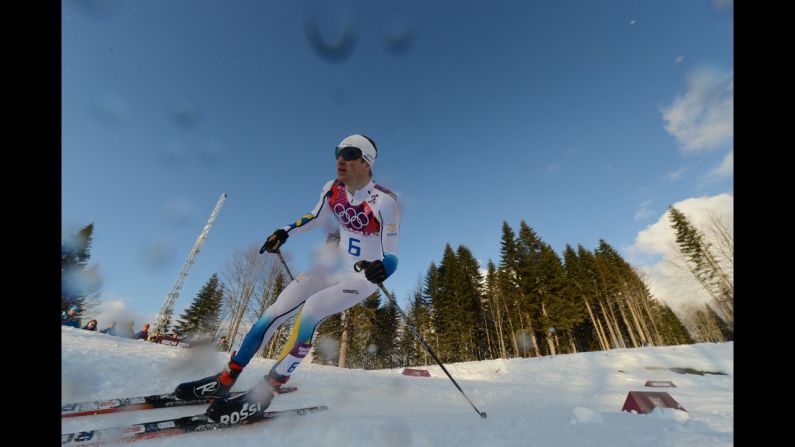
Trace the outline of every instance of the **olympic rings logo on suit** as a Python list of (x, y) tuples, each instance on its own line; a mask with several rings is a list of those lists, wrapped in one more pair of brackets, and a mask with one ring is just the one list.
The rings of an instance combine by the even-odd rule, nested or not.
[(344, 205), (337, 203), (334, 207), (334, 211), (337, 216), (344, 225), (350, 224), (356, 229), (361, 229), (370, 223), (369, 217), (363, 212), (358, 212), (353, 208), (345, 208)]

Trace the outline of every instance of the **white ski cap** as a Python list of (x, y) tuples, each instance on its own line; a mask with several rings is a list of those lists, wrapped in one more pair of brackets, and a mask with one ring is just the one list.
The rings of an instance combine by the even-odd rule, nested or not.
[(363, 135), (355, 134), (347, 137), (336, 147), (341, 148), (352, 146), (361, 149), (363, 158), (372, 167), (377, 156), (377, 149), (373, 140)]

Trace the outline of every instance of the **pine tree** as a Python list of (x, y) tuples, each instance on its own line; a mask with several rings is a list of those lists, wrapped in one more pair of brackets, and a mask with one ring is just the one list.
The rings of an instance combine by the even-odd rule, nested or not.
[(454, 361), (459, 359), (464, 348), (462, 339), (463, 331), (461, 303), (457, 294), (457, 283), (460, 279), (458, 271), (458, 261), (450, 245), (446, 244), (441, 262), (438, 271), (438, 286), (436, 292), (432, 297), (434, 310), (434, 329), (438, 339), (438, 350), (437, 354), (442, 361)]
[(500, 263), (500, 270), (513, 271), (515, 274), (518, 264), (518, 250), (514, 231), (512, 229), (507, 222), (503, 221), (502, 227), (501, 246), (500, 252), (501, 256)]
[(616, 263), (616, 259), (620, 257), (612, 247), (600, 238), (599, 246), (594, 253), (594, 264), (597, 274), (598, 289), (602, 311), (612, 346), (620, 348), (630, 347), (639, 345), (627, 321), (623, 305), (625, 292), (623, 277)]
[(636, 269), (627, 265), (626, 275), (626, 280), (629, 298), (627, 302), (633, 318), (638, 320), (639, 330), (641, 334), (643, 344), (653, 346), (662, 345), (662, 339), (659, 332), (658, 322), (651, 310), (651, 302), (655, 301), (649, 287), (643, 279), (642, 274)]
[[(398, 328), (399, 336), (398, 345), (400, 360), (400, 366), (410, 366), (420, 364), (420, 360), (419, 352), (415, 349), (414, 337), (410, 330), (405, 327), (405, 324), (401, 321)], [(419, 331), (418, 316), (418, 307), (422, 305), (422, 280), (419, 279), (410, 299), (408, 307), (405, 312), (408, 321)]]
[(463, 343), (463, 357), (459, 357), (459, 361), (484, 360), (488, 354), (487, 338), (486, 333), (487, 329), (483, 301), (483, 279), (480, 273), (480, 266), (477, 260), (467, 247), (460, 244), (456, 251), (456, 255), (458, 266), (456, 286), (456, 296), (460, 303), (461, 314), (458, 316), (461, 324), (461, 339)]
[(545, 324), (543, 317), (545, 307), (544, 300), (553, 298), (549, 294), (552, 286), (544, 274), (544, 262), (542, 252), (543, 242), (533, 229), (527, 225), (525, 221), (521, 220), (518, 238), (516, 243), (518, 251), (517, 281), (520, 287), (521, 298), (520, 315), (524, 333), (528, 335), (534, 355), (539, 357), (542, 353), (540, 342), (545, 332)]
[[(435, 317), (436, 311), (433, 303), (438, 292), (439, 286), (439, 270), (434, 261), (432, 260), (427, 270), (423, 281), (420, 295), (415, 297), (412, 309), (412, 316), (415, 327), (426, 342), (438, 353), (439, 348), (439, 339), (435, 324)], [(422, 365), (428, 365), (431, 360), (429, 355), (419, 341), (415, 339), (413, 342), (414, 351), (418, 353)]]
[(381, 303), (380, 290), (375, 292), (359, 304), (349, 309), (346, 315), (346, 320), (349, 324), (349, 344), (346, 363), (345, 367), (352, 368), (373, 369), (377, 367), (376, 356), (378, 349), (375, 340), (377, 331), (376, 322), (377, 310)]
[(393, 368), (399, 366), (400, 360), (399, 355), (398, 334), (400, 323), (397, 310), (389, 299), (386, 299), (380, 307), (376, 309), (374, 342), (376, 350), (373, 361), (373, 366), (380, 369)]
[(663, 337), (666, 345), (692, 344), (694, 342), (687, 329), (678, 317), (668, 305), (657, 303), (656, 307), (659, 311), (661, 323), (663, 327)]
[(497, 288), (507, 325), (502, 325), (510, 343), (509, 347), (511, 356), (525, 356), (529, 351), (529, 344), (524, 342), (524, 336), (520, 340), (522, 326), (521, 309), (522, 296), (518, 278), (518, 252), (514, 230), (503, 220), (499, 266), (496, 277)]
[(713, 299), (716, 305), (722, 314), (722, 318), (727, 322), (729, 329), (733, 328), (734, 312), (733, 306), (734, 302), (734, 291), (733, 280), (721, 265), (710, 243), (707, 242), (704, 236), (687, 218), (683, 213), (671, 205), (669, 211), (669, 217), (676, 236), (676, 242), (689, 270)]
[(439, 268), (432, 259), (424, 279), (423, 300), (428, 303), (428, 307), (431, 311), (429, 316), (430, 320), (430, 330), (432, 337), (427, 341), (437, 353), (440, 347), (439, 333), (437, 329), (437, 321), (435, 303), (438, 302), (439, 288)]
[(90, 223), (79, 230), (77, 234), (62, 241), (62, 250), (61, 307), (62, 311), (66, 311), (72, 306), (76, 306), (78, 316), (89, 310), (89, 307), (93, 306), (101, 290), (101, 280), (96, 267), (89, 267), (88, 262), (91, 256), (91, 248), (93, 237), (94, 224)]
[(590, 307), (589, 312), (593, 312), (594, 323), (601, 340), (602, 350), (606, 350), (620, 346), (617, 340), (616, 334), (608, 310), (608, 303), (605, 297), (604, 277), (600, 272), (595, 254), (591, 251), (579, 246), (578, 251), (579, 264), (582, 269), (582, 275), (579, 284), (584, 295), (588, 300), (585, 304)]
[(728, 341), (733, 341), (734, 339), (733, 329), (727, 322), (720, 318), (719, 314), (708, 304), (705, 304), (705, 311), (711, 318), (714, 322), (721, 334), (723, 340)]
[(695, 337), (698, 341), (715, 343), (728, 341), (732, 339), (733, 335), (729, 329), (727, 324), (723, 321), (709, 304), (703, 304), (704, 305), (690, 311), (690, 318), (691, 322), (694, 327)]
[[(433, 280), (426, 277), (425, 283), (419, 278), (409, 303), (408, 308), (405, 313), (408, 320), (419, 333), (425, 341), (432, 340), (433, 333), (432, 316), (432, 310), (429, 297), (424, 294), (425, 284)], [(401, 356), (401, 366), (410, 366), (427, 365), (431, 360), (429, 355), (411, 330), (406, 325), (403, 321), (399, 321), (399, 341)], [(436, 270), (435, 266), (432, 261), (428, 273), (433, 274)]]
[(491, 314), (491, 321), (493, 322), (494, 344), (494, 352), (491, 358), (508, 358), (508, 352), (506, 348), (505, 318), (502, 303), (503, 299), (499, 289), (496, 266), (490, 258), (487, 264), (487, 272), (485, 280), (485, 293), (488, 309)]
[(206, 332), (214, 338), (218, 332), (221, 321), (220, 317), (223, 305), (225, 287), (223, 283), (220, 281), (210, 303), (208, 314), (204, 321)]
[(216, 332), (219, 323), (221, 306), (223, 298), (223, 285), (219, 283), (218, 275), (214, 273), (201, 289), (192, 303), (180, 317), (174, 330), (175, 333), (181, 337), (189, 335), (201, 338), (210, 337)]
[(618, 252), (604, 240), (599, 240), (600, 244), (596, 252), (597, 266), (603, 278), (603, 285), (609, 305), (615, 328), (618, 333), (623, 346), (638, 347), (642, 345), (642, 338), (636, 325), (632, 320), (628, 305), (629, 298), (628, 275), (631, 269)]
[(583, 264), (581, 257), (578, 253), (588, 254), (586, 250), (579, 244), (577, 252), (568, 243), (564, 250), (564, 269), (566, 273), (566, 282), (567, 288), (565, 295), (570, 302), (570, 307), (574, 310), (571, 318), (573, 325), (571, 329), (571, 338), (570, 342), (573, 346), (573, 352), (584, 351), (602, 350), (607, 349), (597, 323), (597, 316), (594, 312), (591, 303), (595, 302), (596, 296), (595, 286), (592, 275)]
[[(553, 354), (560, 352), (577, 352), (573, 339), (572, 330), (586, 318), (585, 310), (581, 300), (577, 299), (573, 289), (569, 284), (565, 269), (562, 260), (549, 244), (542, 242), (539, 274), (540, 278), (539, 289), (541, 300), (541, 327), (544, 331), (547, 342), (546, 345)], [(563, 346), (560, 345), (563, 339)]]

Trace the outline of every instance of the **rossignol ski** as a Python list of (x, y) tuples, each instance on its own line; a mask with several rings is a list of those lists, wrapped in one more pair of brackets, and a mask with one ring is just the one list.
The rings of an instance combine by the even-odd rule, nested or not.
[(258, 423), (267, 422), (280, 417), (301, 416), (329, 409), (324, 405), (294, 409), (273, 411), (258, 413), (256, 406), (253, 406), (254, 415), (248, 415), (237, 423), (212, 422), (205, 414), (168, 419), (125, 426), (62, 434), (62, 447), (91, 447), (117, 443), (128, 443), (148, 439), (180, 435), (189, 433), (218, 430), (240, 427)]
[[(162, 408), (208, 404), (211, 399), (184, 400), (180, 400), (172, 393), (164, 394), (124, 398), (119, 398), (103, 400), (69, 403), (62, 405), (62, 418), (128, 411), (144, 410)], [(279, 394), (282, 394), (297, 391), (297, 387), (284, 387), (279, 390)], [(233, 397), (242, 394), (242, 392), (231, 392), (228, 397)]]

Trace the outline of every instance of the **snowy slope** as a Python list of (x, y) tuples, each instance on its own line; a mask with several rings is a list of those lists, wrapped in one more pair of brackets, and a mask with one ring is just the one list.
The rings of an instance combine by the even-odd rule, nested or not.
[[(401, 376), (401, 369), (368, 371), (304, 364), (295, 372), (289, 384), (299, 386), (299, 392), (277, 397), (270, 409), (280, 409), (321, 404), (331, 407), (327, 412), (226, 431), (144, 441), (134, 445), (149, 446), (243, 447), (284, 446), (439, 446), (443, 447), (486, 446), (733, 446), (733, 343), (619, 350), (529, 359), (496, 360), (445, 365), (477, 407), (489, 415), (481, 420), (437, 365), (427, 367), (432, 378)], [(62, 327), (62, 403), (169, 392), (181, 381), (196, 379), (219, 371), (228, 359), (226, 354), (176, 348)], [(134, 423), (203, 411), (202, 406), (70, 418), (62, 420), (62, 433)], [(620, 412), (629, 390), (666, 391), (688, 411), (655, 410), (650, 416)], [(274, 360), (256, 358), (246, 369), (234, 389), (245, 389), (253, 385), (268, 371)], [(724, 375), (677, 374), (666, 369), (674, 367), (728, 373)], [(646, 380), (671, 380), (677, 388), (645, 388)]]

